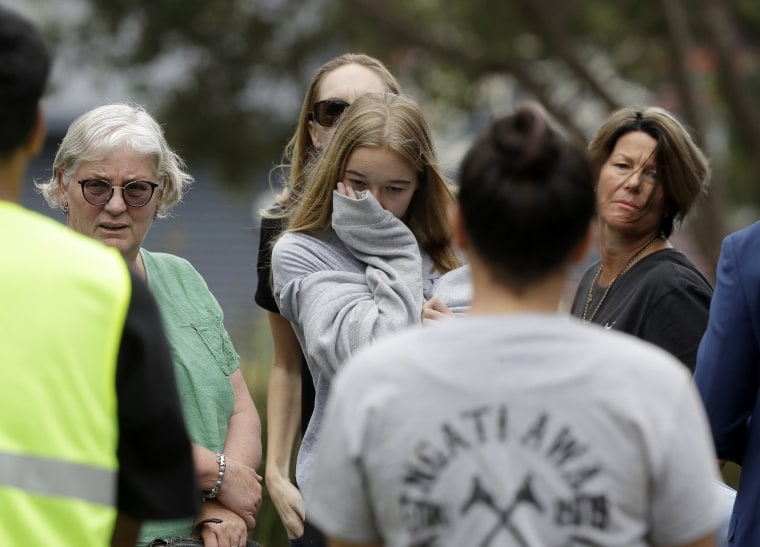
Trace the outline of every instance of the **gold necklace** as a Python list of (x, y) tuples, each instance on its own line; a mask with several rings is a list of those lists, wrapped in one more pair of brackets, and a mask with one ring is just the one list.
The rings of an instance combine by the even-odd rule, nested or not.
[(588, 290), (582, 317), (583, 323), (588, 323), (592, 322), (597, 313), (603, 304), (612, 287), (619, 277), (625, 273), (657, 240), (662, 236), (658, 234), (635, 254), (626, 264), (623, 268), (612, 280), (605, 290), (599, 302), (589, 317), (587, 319), (588, 310), (593, 297), (594, 288), (601, 275), (602, 270), (602, 266), (601, 262), (595, 273)]

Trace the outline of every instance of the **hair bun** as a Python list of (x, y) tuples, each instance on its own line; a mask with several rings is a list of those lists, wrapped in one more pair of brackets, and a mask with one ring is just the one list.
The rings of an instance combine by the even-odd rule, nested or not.
[(530, 176), (530, 178), (540, 178), (552, 171), (559, 150), (555, 132), (551, 130), (549, 124), (541, 113), (534, 105), (522, 105), (516, 109), (513, 115), (502, 118), (493, 124), (490, 137), (491, 145), (500, 153), (502, 168), (518, 176)]

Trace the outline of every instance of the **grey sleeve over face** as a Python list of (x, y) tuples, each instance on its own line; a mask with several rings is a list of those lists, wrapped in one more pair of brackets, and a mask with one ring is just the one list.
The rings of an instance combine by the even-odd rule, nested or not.
[(383, 209), (370, 193), (358, 193), (359, 199), (353, 199), (334, 192), (332, 226), (337, 237), (346, 247), (341, 249), (328, 241), (300, 234), (285, 234), (274, 247), (272, 262), (275, 296), (283, 316), (292, 322), (300, 336), (307, 359), (329, 377), (333, 376), (342, 363), (360, 347), (386, 334), (420, 323), (423, 294), (421, 272), (421, 258), (416, 238), (404, 223)]

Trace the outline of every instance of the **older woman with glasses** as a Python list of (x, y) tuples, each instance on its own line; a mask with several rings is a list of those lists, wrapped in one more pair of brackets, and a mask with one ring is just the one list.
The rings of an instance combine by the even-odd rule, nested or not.
[[(166, 216), (193, 180), (185, 170), (184, 163), (168, 145), (160, 125), (142, 107), (125, 104), (111, 104), (88, 111), (72, 123), (55, 156), (52, 179), (38, 185), (49, 205), (62, 208), (70, 228), (120, 250), (128, 265), (146, 281), (158, 303), (171, 347), (184, 414), (192, 441), (196, 479), (205, 499), (198, 519), (144, 522), (138, 544), (143, 545), (157, 538), (200, 536), (207, 545), (225, 547), (245, 545), (262, 500), (261, 477), (254, 471), (261, 459), (260, 421), (239, 367), (239, 361), (222, 321), (222, 311), (200, 274), (185, 260), (169, 254), (149, 252), (141, 247), (154, 218)], [(161, 439), (156, 439), (153, 445), (134, 448), (154, 452), (161, 458)]]

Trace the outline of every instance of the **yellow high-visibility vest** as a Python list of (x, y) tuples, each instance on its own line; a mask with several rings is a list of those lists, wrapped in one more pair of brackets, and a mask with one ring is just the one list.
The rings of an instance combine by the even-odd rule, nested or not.
[(108, 546), (116, 517), (116, 497), (118, 428), (116, 386), (116, 365), (131, 289), (127, 266), (117, 251), (71, 231), (56, 222), (11, 203), (0, 201), (0, 543), (10, 545)]

